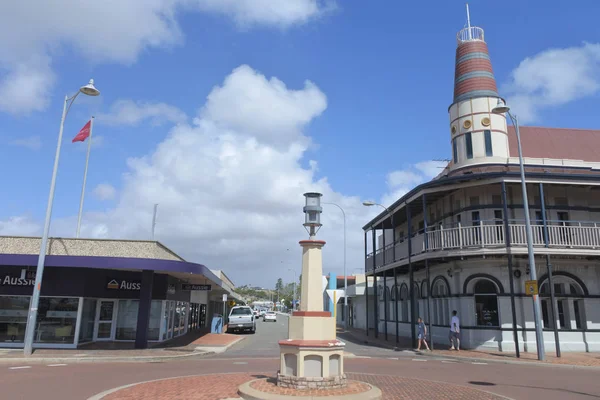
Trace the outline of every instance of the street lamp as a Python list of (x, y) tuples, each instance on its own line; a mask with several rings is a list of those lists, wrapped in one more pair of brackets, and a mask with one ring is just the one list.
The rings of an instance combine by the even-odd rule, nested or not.
[[(518, 120), (517, 116), (510, 113), (510, 109), (500, 97), (496, 106), (491, 110), (495, 114), (508, 114), (515, 128), (517, 140), (520, 169), (521, 181), (523, 196), (523, 203), (526, 227), (526, 233), (530, 274), (531, 280), (537, 281), (537, 275), (533, 247), (532, 233), (525, 176), (521, 142)], [(538, 359), (544, 362), (545, 358), (545, 350), (541, 320), (541, 311), (539, 298), (537, 294), (533, 295), (534, 316), (535, 324)]]
[(77, 93), (70, 97), (65, 95), (65, 97), (57, 144), (48, 200), (43, 234), (41, 240), (40, 252), (39, 254), (34, 287), (29, 309), (24, 342), (24, 353), (27, 357), (32, 354), (32, 349), (38, 310), (40, 294), (49, 232), (56, 183), (57, 171), (59, 163), (63, 132), (65, 119), (72, 105), (79, 94), (82, 93), (89, 96), (97, 96), (101, 93), (94, 85), (93, 79), (90, 79), (88, 84), (81, 87)]
[(346, 252), (347, 254), (346, 247), (346, 215), (344, 209), (336, 203), (328, 202), (324, 202), (323, 204), (333, 205), (340, 209), (343, 215), (344, 226), (343, 239), (344, 252), (343, 261), (344, 286), (344, 330), (348, 330), (348, 310), (347, 293), (348, 289), (347, 284), (346, 261)]

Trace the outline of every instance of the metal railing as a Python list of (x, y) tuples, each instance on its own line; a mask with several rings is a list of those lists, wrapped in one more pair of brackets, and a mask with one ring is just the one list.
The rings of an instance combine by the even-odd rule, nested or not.
[(464, 28), (457, 33), (457, 41), (459, 45), (465, 42), (478, 41), (484, 41), (484, 31), (482, 28), (473, 26)]
[[(425, 253), (425, 234), (429, 242), (427, 252), (470, 249), (500, 248), (505, 247), (505, 234), (503, 222), (499, 220), (476, 222), (470, 225), (463, 225), (459, 223), (448, 226), (439, 225), (429, 227), (425, 233), (422, 229), (410, 238), (412, 246), (412, 256)], [(579, 249), (600, 249), (600, 223), (592, 222), (566, 221), (547, 221), (548, 235), (548, 246), (552, 248)], [(409, 238), (406, 237), (375, 251), (375, 268), (408, 258), (408, 248)], [(518, 221), (509, 221), (511, 247), (527, 247), (525, 221)], [(543, 224), (539, 221), (532, 223), (533, 247), (545, 247)], [(373, 270), (373, 252), (366, 256), (366, 270)], [(395, 260), (393, 254), (395, 245)]]

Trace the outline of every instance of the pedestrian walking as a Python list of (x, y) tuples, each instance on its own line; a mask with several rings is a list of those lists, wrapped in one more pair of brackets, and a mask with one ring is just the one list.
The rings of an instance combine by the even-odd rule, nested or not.
[(424, 345), (428, 351), (431, 351), (426, 341), (427, 331), (426, 325), (421, 317), (419, 317), (417, 322), (418, 324), (418, 346), (417, 351), (420, 351), (422, 343)]
[[(460, 323), (459, 318), (455, 309), (452, 313), (450, 328), (449, 338), (451, 346), (449, 350), (455, 350), (460, 351), (460, 340), (459, 336), (460, 332)], [(454, 344), (456, 341), (456, 345)]]

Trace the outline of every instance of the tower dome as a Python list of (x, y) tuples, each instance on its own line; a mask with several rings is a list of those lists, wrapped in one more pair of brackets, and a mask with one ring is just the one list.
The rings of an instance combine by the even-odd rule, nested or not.
[(455, 65), (454, 94), (453, 101), (449, 109), (452, 150), (452, 158), (451, 169), (459, 168), (466, 165), (482, 163), (506, 163), (508, 156), (508, 143), (506, 119), (504, 115), (493, 114), (492, 110), (497, 103), (499, 96), (483, 28), (471, 26), (469, 9), (467, 4), (467, 26), (458, 32)]

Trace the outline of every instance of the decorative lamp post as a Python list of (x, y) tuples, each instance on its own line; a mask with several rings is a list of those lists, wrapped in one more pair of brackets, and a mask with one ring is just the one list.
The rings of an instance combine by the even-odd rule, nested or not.
[(305, 193), (305, 205), (303, 209), (305, 216), (304, 226), (309, 234), (309, 239), (300, 241), (303, 250), (302, 259), (301, 301), (299, 311), (295, 311), (289, 319), (288, 330), (288, 339), (280, 341), (280, 368), (277, 383), (280, 387), (300, 389), (310, 387), (317, 382), (319, 388), (341, 388), (346, 386), (346, 377), (344, 373), (343, 353), (345, 344), (336, 339), (336, 323), (330, 312), (323, 311), (322, 272), (322, 248), (326, 242), (316, 239), (316, 234), (322, 226), (320, 218), (322, 212), (321, 201), (322, 193)]

